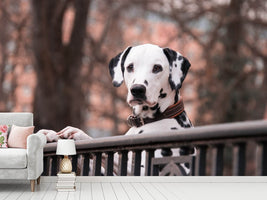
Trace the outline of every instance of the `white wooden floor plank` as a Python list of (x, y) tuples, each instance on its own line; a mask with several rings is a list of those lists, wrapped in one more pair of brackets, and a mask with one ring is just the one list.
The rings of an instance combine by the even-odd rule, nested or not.
[(124, 190), (127, 194), (130, 200), (142, 200), (142, 199), (138, 193), (135, 189), (131, 184), (132, 183), (122, 183), (122, 185), (124, 189)]
[(69, 192), (57, 192), (57, 194), (55, 200), (67, 200), (69, 195)]
[(16, 199), (17, 200), (27, 200), (31, 199), (31, 198), (33, 194), (34, 193), (30, 191), (32, 190), (26, 190), (22, 193), (23, 194)]
[(153, 198), (153, 199), (158, 200), (163, 200), (167, 199), (166, 197), (162, 195), (160, 191), (159, 191), (150, 183), (142, 183), (143, 187), (150, 193)]
[(143, 200), (153, 200), (153, 198), (149, 192), (143, 187), (141, 183), (131, 183), (132, 185), (138, 193)]
[(195, 191), (192, 185), (190, 184), (192, 183), (162, 183), (163, 187), (164, 187), (169, 191), (180, 197), (181, 199), (185, 199), (185, 200), (189, 199), (188, 196), (186, 189), (187, 190), (186, 188), (190, 189), (192, 191), (190, 192), (191, 194), (193, 190), (195, 194), (197, 191), (196, 192), (197, 188)]
[(104, 197), (102, 188), (101, 183), (92, 183), (92, 194), (93, 200), (104, 200)]
[(6, 200), (11, 200), (18, 199), (24, 192), (25, 191), (28, 189), (29, 185), (25, 184), (18, 184), (18, 188), (17, 186), (14, 191), (9, 195), (8, 194), (7, 198), (4, 199)]
[(259, 183), (216, 183), (218, 184), (212, 183), (162, 183), (163, 186), (167, 186), (169, 190), (173, 191), (173, 192), (179, 194), (182, 199), (189, 200), (193, 200), (203, 198), (206, 200), (211, 200), (215, 199), (217, 200), (234, 199), (238, 199), (247, 200), (253, 199), (262, 200), (266, 200), (267, 192), (266, 187), (267, 189), (267, 184)]
[(75, 183), (76, 189), (76, 191), (74, 192), (69, 192), (68, 199), (69, 200), (79, 200), (80, 198), (80, 190), (81, 188), (80, 187), (81, 183)]
[(43, 198), (45, 195), (48, 189), (51, 184), (52, 183), (41, 183), (40, 185), (36, 185), (35, 188), (35, 192), (33, 192), (31, 197), (30, 200), (39, 200), (43, 199)]
[(0, 198), (0, 200), (4, 200), (7, 196), (11, 194), (12, 192), (13, 191), (17, 188), (16, 187), (18, 186), (13, 184), (13, 187), (9, 186), (12, 184), (0, 184), (0, 195), (1, 193)]
[(69, 193), (70, 192), (57, 192), (57, 194), (55, 200), (67, 200)]
[(129, 200), (129, 198), (127, 194), (122, 186), (122, 184), (117, 182), (118, 183), (111, 183), (113, 190), (118, 200)]
[(45, 192), (45, 193), (42, 199), (45, 200), (54, 200), (57, 194), (56, 187), (56, 182), (52, 182), (47, 184), (49, 184), (49, 185), (46, 191)]
[(161, 194), (167, 198), (169, 200), (180, 200), (182, 199), (181, 196), (178, 195), (172, 191), (166, 190), (168, 189), (161, 184), (163, 183), (151, 183), (157, 190), (161, 192)]
[(81, 186), (80, 196), (80, 200), (90, 200), (94, 199), (92, 197), (92, 183), (81, 183), (80, 188)]
[(104, 199), (107, 200), (117, 200), (117, 198), (112, 187), (111, 183), (102, 183), (102, 188), (104, 196)]

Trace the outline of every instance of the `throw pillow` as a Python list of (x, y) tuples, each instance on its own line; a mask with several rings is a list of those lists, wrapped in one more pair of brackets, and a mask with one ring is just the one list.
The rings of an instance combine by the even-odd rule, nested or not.
[(9, 126), (7, 125), (0, 125), (0, 148), (8, 148), (7, 141), (8, 136), (8, 132)]
[(13, 124), (9, 135), (8, 141), (8, 145), (9, 147), (18, 148), (22, 148), (26, 149), (27, 147), (27, 137), (32, 134), (34, 130), (34, 126), (26, 127), (22, 127), (14, 125)]

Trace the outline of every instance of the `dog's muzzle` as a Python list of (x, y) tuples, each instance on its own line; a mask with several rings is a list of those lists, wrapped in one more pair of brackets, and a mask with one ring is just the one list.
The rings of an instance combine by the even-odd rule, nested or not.
[(130, 90), (133, 97), (138, 100), (146, 100), (146, 87), (144, 85), (138, 84), (134, 84), (131, 88)]

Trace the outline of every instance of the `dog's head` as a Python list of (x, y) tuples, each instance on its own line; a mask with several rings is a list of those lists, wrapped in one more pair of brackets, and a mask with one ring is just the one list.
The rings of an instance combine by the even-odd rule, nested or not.
[(125, 81), (128, 91), (127, 101), (130, 106), (142, 105), (145, 106), (152, 107), (156, 105), (160, 99), (165, 98), (168, 93), (173, 91), (177, 92), (181, 87), (190, 66), (189, 61), (179, 53), (168, 48), (161, 48), (155, 45), (147, 44), (133, 47), (129, 47), (115, 57), (110, 61), (109, 68), (110, 73), (113, 80), (113, 85), (118, 87)]

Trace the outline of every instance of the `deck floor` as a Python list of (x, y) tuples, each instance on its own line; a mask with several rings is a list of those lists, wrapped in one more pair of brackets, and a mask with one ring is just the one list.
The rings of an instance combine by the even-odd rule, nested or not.
[(56, 192), (56, 177), (41, 177), (41, 184), (37, 186), (35, 192), (30, 192), (30, 185), (29, 181), (8, 181), (0, 180), (0, 200), (43, 200), (124, 200), (188, 200), (203, 199), (207, 200), (234, 199), (249, 199), (266, 200), (267, 196), (267, 178), (263, 177), (257, 178), (220, 178), (213, 179), (209, 177), (180, 178), (178, 177), (78, 177), (77, 179), (75, 192)]

